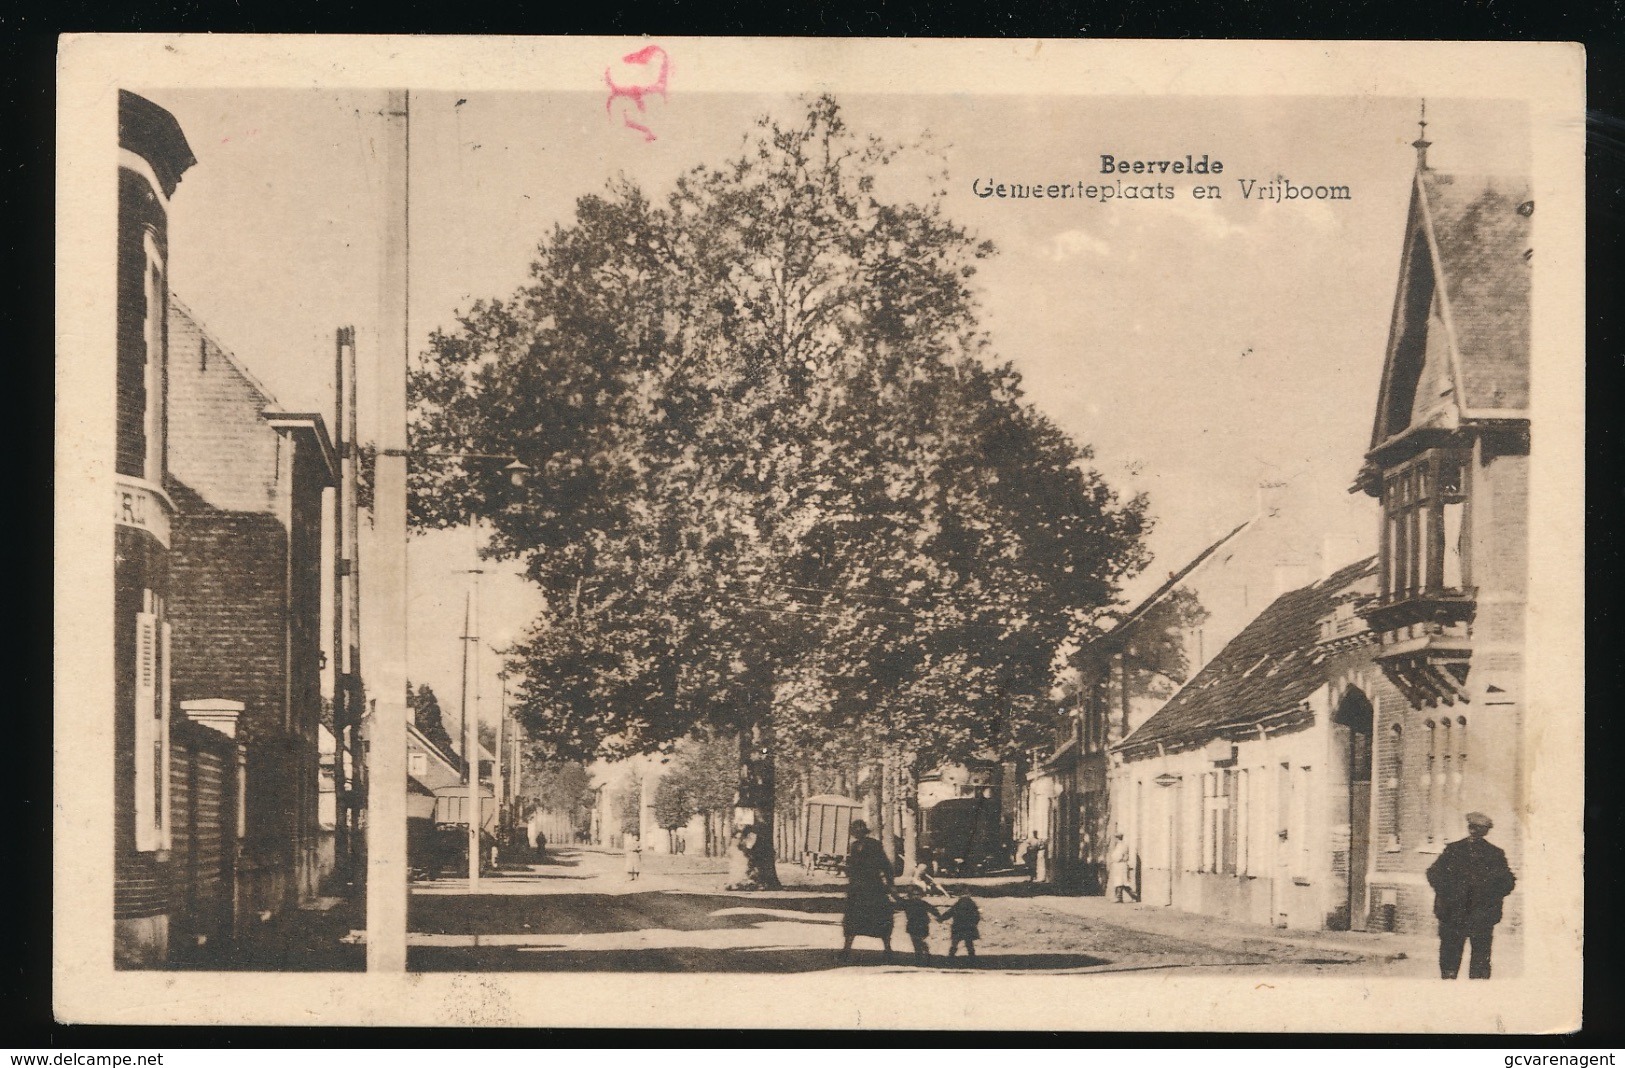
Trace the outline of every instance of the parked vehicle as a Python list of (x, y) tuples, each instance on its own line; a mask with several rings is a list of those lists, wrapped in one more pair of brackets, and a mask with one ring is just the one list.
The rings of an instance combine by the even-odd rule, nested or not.
[(804, 867), (810, 873), (816, 870), (843, 872), (850, 843), (849, 827), (852, 821), (863, 817), (864, 807), (861, 802), (847, 797), (826, 794), (814, 796), (805, 801), (801, 848)]
[(953, 797), (939, 802), (923, 812), (921, 840), (922, 854), (930, 857), (936, 872), (953, 876), (979, 875), (1008, 866), (999, 801), (995, 797)]
[[(431, 879), (467, 873), (468, 815), (470, 810), (467, 784), (453, 784), (435, 790), (432, 827), (419, 831), (416, 842), (420, 855), (412, 859), (412, 865)], [(491, 849), (497, 842), (498, 808), (491, 783), (481, 783), (481, 871), (492, 870)]]

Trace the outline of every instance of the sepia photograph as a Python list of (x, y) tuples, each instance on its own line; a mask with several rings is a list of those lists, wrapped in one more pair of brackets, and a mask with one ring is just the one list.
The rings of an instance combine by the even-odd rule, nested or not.
[(1573, 46), (529, 39), (88, 38), (64, 39), (60, 68), (56, 1011), (75, 1022), (1283, 1030), (1562, 1030), (1579, 1022), (1582, 773), (1581, 51)]

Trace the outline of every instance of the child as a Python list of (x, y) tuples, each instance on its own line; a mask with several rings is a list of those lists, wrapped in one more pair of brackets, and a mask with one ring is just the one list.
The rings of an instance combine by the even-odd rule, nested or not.
[(979, 936), (980, 909), (970, 896), (960, 896), (942, 917), (950, 923), (950, 931), (951, 941), (948, 956), (954, 957), (960, 944), (964, 943), (968, 958), (975, 959), (975, 943)]
[(941, 919), (941, 915), (934, 906), (924, 900), (922, 889), (916, 885), (906, 884), (899, 888), (898, 904), (905, 917), (905, 929), (912, 942), (917, 963), (926, 963), (929, 958), (928, 938), (931, 918)]
[(640, 873), (641, 863), (641, 841), (637, 838), (628, 836), (626, 840), (625, 855), (625, 863), (626, 871), (629, 881), (636, 881)]

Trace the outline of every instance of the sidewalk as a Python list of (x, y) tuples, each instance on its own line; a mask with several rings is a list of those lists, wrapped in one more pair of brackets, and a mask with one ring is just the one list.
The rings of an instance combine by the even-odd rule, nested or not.
[[(1356, 957), (1382, 961), (1413, 960), (1430, 963), (1437, 958), (1437, 938), (1425, 935), (1270, 928), (1156, 905), (1136, 903), (1118, 904), (1105, 897), (1037, 896), (1026, 899), (1047, 910), (1166, 937), (1191, 939), (1217, 946), (1243, 947), (1250, 943), (1263, 943), (1288, 947), (1306, 954), (1322, 954), (1331, 959)], [(1509, 951), (1507, 964), (1513, 964)]]
[(263, 924), (250, 918), (234, 945), (216, 966), (230, 970), (261, 971), (366, 971), (365, 944), (344, 941), (351, 931), (364, 929), (363, 909), (360, 901), (320, 897), (315, 903), (304, 908), (286, 910)]

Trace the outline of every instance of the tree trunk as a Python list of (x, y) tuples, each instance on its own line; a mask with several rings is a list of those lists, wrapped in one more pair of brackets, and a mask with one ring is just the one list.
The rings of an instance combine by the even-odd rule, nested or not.
[(896, 797), (893, 754), (888, 747), (884, 752), (882, 763), (878, 769), (880, 773), (879, 815), (877, 831), (884, 854), (895, 872), (897, 858), (896, 841)]
[(911, 877), (917, 863), (919, 810), (918, 805), (918, 787), (914, 764), (914, 759), (911, 755), (900, 762), (898, 787), (900, 795), (903, 848), (903, 873)]
[(781, 889), (777, 875), (774, 842), (774, 774), (772, 729), (770, 724), (760, 720), (740, 734), (739, 777), (734, 817), (735, 827), (729, 854), (729, 890)]

